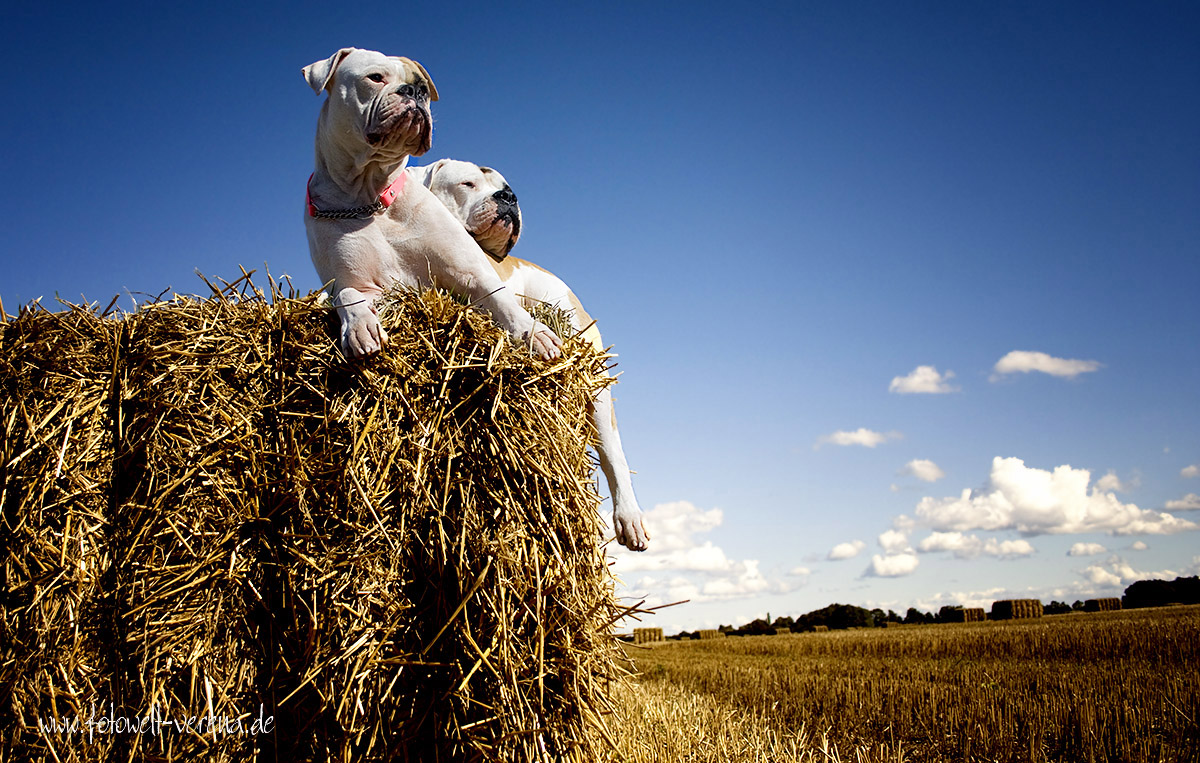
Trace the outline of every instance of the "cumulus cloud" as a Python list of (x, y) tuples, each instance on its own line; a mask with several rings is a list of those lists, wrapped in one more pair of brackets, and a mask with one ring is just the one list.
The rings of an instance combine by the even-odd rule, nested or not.
[(809, 568), (802, 566), (798, 566), (789, 571), (789, 575), (797, 577), (806, 577), (811, 574), (811, 570)]
[(873, 555), (871, 565), (867, 570), (865, 574), (869, 576), (880, 577), (899, 577), (912, 574), (919, 565), (919, 560), (915, 552), (891, 555)]
[(1120, 480), (1114, 472), (1110, 470), (1102, 477), (1097, 480), (1095, 486), (1097, 490), (1108, 492), (1126, 492), (1127, 488)]
[(900, 470), (900, 474), (913, 476), (920, 480), (932, 483), (937, 481), (945, 476), (944, 471), (934, 462), (930, 460), (920, 459), (916, 459), (909, 462)]
[(1132, 543), (1129, 547), (1130, 550), (1139, 551), (1145, 551), (1150, 547), (1144, 542), (1139, 540)]
[(1165, 508), (1172, 511), (1181, 511), (1200, 510), (1200, 495), (1193, 493), (1189, 493), (1180, 499), (1167, 501)]
[(912, 553), (912, 548), (908, 540), (906, 533), (893, 529), (889, 529), (878, 536), (878, 542), (880, 546), (886, 554), (891, 555)]
[(1010, 374), (1021, 373), (1039, 372), (1062, 378), (1074, 378), (1080, 374), (1093, 372), (1102, 367), (1102, 363), (1092, 360), (1067, 359), (1054, 357), (1042, 352), (1012, 351), (1000, 359), (994, 366), (991, 381), (996, 381)]
[(702, 598), (730, 598), (762, 593), (772, 589), (772, 583), (758, 570), (758, 560), (745, 560), (747, 561), (734, 563), (727, 574), (704, 582), (701, 588)]
[(827, 558), (834, 561), (850, 559), (856, 557), (865, 547), (865, 543), (859, 539), (835, 545), (830, 551)]
[(903, 436), (897, 432), (882, 433), (863, 428), (852, 431), (839, 430), (821, 437), (814, 446), (814, 450), (825, 444), (832, 444), (840, 446), (850, 446), (854, 445), (873, 448), (890, 439), (897, 439)]
[(1089, 566), (1080, 572), (1083, 577), (1096, 585), (1103, 587), (1125, 587), (1139, 580), (1154, 579), (1161, 579), (1168, 580), (1178, 577), (1178, 573), (1171, 570), (1147, 571), (1139, 571), (1120, 558), (1114, 558), (1104, 565), (1097, 564)]
[(958, 558), (971, 559), (982, 555), (1003, 559), (1011, 559), (1029, 556), (1037, 552), (1027, 540), (999, 540), (993, 537), (985, 541), (973, 535), (968, 535), (961, 532), (935, 532), (921, 540), (918, 546), (920, 551), (926, 553), (942, 551), (951, 552)]
[(732, 562), (721, 549), (710, 540), (698, 541), (694, 536), (710, 532), (723, 523), (723, 511), (717, 507), (704, 512), (685, 500), (657, 505), (646, 513), (645, 521), (654, 538), (649, 551), (637, 553), (618, 548), (614, 549), (615, 562), (614, 571), (624, 573), (640, 570), (666, 569), (717, 572), (730, 571)]
[[(657, 505), (646, 513), (645, 521), (654, 537), (649, 550), (638, 554), (619, 547), (610, 547), (614, 572), (620, 575), (642, 572), (657, 573), (642, 576), (633, 587), (635, 595), (644, 598), (652, 604), (688, 599), (694, 602), (733, 598), (769, 592), (784, 592), (802, 584), (802, 579), (787, 583), (769, 578), (760, 571), (758, 560), (734, 560), (710, 540), (696, 537), (715, 530), (723, 521), (723, 512), (717, 508), (702, 510), (685, 500)], [(802, 577), (793, 571), (793, 577)]]
[(1193, 465), (1190, 465), (1181, 469), (1180, 475), (1185, 478), (1194, 478), (1200, 475), (1200, 464)]
[(1122, 503), (1112, 493), (1093, 488), (1089, 490), (1090, 472), (1064, 465), (1050, 471), (1027, 467), (1021, 459), (996, 457), (993, 462), (987, 486), (979, 491), (965, 490), (957, 497), (938, 498), (924, 497), (915, 509), (916, 516), (935, 531), (1014, 530), (1027, 535), (1102, 532), (1118, 535), (1143, 534), (1164, 534), (1197, 529), (1196, 524), (1164, 512), (1142, 509), (1133, 504)]
[(1101, 544), (1093, 543), (1078, 542), (1072, 545), (1066, 555), (1073, 557), (1098, 555), (1107, 552), (1107, 548)]
[(960, 389), (949, 384), (948, 380), (954, 377), (954, 373), (948, 370), (944, 375), (938, 372), (935, 366), (921, 365), (905, 376), (894, 377), (889, 386), (889, 392), (901, 394), (943, 394), (955, 392)]

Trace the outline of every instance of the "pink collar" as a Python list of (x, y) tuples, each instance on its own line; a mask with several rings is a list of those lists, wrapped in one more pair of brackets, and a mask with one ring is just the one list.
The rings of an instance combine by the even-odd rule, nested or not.
[(407, 178), (406, 172), (402, 171), (393, 182), (384, 189), (373, 204), (345, 210), (336, 210), (330, 211), (320, 210), (312, 203), (310, 190), (312, 175), (306, 185), (306, 204), (308, 215), (315, 218), (334, 219), (367, 218), (379, 213), (390, 206), (402, 192)]

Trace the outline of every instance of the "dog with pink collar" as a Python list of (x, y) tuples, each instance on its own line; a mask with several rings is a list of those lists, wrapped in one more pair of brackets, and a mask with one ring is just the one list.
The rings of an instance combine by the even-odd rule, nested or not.
[(328, 95), (317, 122), (315, 169), (308, 184), (305, 223), (312, 261), (322, 282), (330, 285), (334, 304), (340, 316), (340, 347), (349, 358), (377, 353), (387, 340), (373, 303), (386, 290), (397, 287), (417, 288), (435, 286), (455, 292), (490, 314), (498, 324), (538, 355), (550, 359), (560, 356), (561, 340), (545, 325), (536, 321), (503, 284), (483, 252), (452, 214), (421, 183), (408, 183), (404, 173), (409, 157), (422, 155), (431, 147), (432, 123), (429, 104), (438, 98), (436, 87), (424, 68), (414, 60), (346, 47), (329, 58), (304, 67), (303, 74), (315, 93)]

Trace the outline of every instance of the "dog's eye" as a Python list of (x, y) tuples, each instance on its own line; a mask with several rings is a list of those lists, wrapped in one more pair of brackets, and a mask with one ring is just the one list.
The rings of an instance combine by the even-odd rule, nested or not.
[(471, 189), (475, 189), (476, 186), (474, 182), (470, 181), (465, 181), (461, 184), (464, 186)]
[(385, 78), (383, 74), (379, 73), (372, 73), (367, 75), (367, 78), (374, 82), (379, 83), (384, 82)]

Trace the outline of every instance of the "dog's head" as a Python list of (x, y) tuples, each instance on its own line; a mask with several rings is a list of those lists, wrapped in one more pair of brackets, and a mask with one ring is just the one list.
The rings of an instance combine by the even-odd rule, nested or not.
[(505, 258), (519, 239), (521, 228), (521, 215), (516, 196), (502, 175), (493, 169), (462, 161), (443, 159), (429, 166), (414, 169), (424, 184), (454, 215), (487, 253), (498, 261)]
[(429, 103), (438, 99), (437, 90), (427, 72), (419, 63), (403, 57), (386, 56), (375, 51), (343, 48), (326, 60), (313, 63), (301, 70), (316, 94), (328, 91), (329, 98), (324, 107), (330, 120), (328, 139), (357, 143), (355, 154), (366, 153), (381, 161), (399, 161), (406, 155), (420, 156), (431, 148), (432, 120)]

